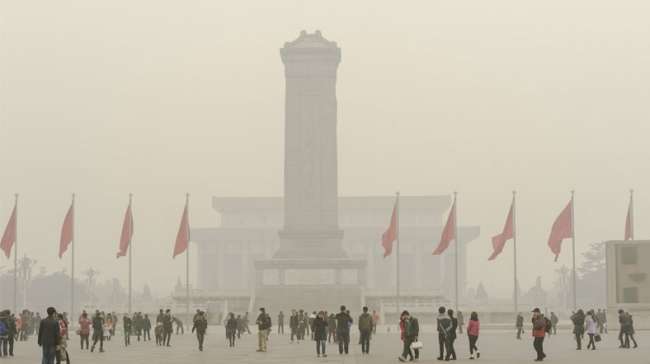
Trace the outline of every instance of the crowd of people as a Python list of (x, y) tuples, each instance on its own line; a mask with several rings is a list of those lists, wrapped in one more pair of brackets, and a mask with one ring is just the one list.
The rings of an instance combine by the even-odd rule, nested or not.
[[(289, 343), (299, 343), (308, 338), (315, 343), (317, 357), (327, 357), (327, 344), (336, 343), (340, 355), (349, 355), (351, 332), (356, 323), (362, 355), (369, 355), (371, 339), (376, 332), (380, 315), (364, 306), (355, 322), (350, 312), (345, 306), (340, 306), (339, 312), (292, 310), (287, 319), (281, 310), (277, 317), (277, 335), (284, 335), (285, 320), (288, 321), (290, 332)], [(119, 316), (114, 312), (107, 313), (97, 310), (91, 315), (84, 310), (79, 317), (76, 333), (79, 337), (81, 350), (104, 352), (104, 341), (110, 341), (116, 334), (116, 329), (121, 321), (124, 347), (131, 346), (131, 337), (138, 341), (151, 341), (151, 330), (153, 329), (156, 346), (171, 346), (171, 338), (174, 332), (178, 335), (184, 333), (183, 321), (171, 314), (171, 309), (159, 310), (154, 326), (148, 314), (140, 312)], [(54, 308), (49, 307), (45, 318), (26, 310), (17, 316), (8, 310), (0, 311), (0, 356), (13, 356), (15, 341), (27, 341), (31, 335), (36, 335), (38, 344), (42, 348), (43, 364), (70, 362), (68, 348), (70, 323), (66, 314), (57, 312)], [(480, 359), (481, 355), (478, 346), (480, 327), (478, 312), (472, 312), (466, 325), (462, 313), (440, 306), (435, 322), (438, 341), (438, 360), (449, 361), (458, 359), (455, 344), (458, 335), (465, 329), (469, 345), (469, 360)], [(586, 350), (596, 350), (597, 344), (608, 331), (606, 310), (585, 310), (579, 309), (570, 315), (577, 350), (583, 350), (583, 342), (587, 341)], [(397, 360), (402, 362), (419, 360), (423, 345), (420, 341), (420, 324), (417, 318), (405, 310), (399, 316), (399, 331), (402, 350)], [(546, 358), (544, 339), (557, 333), (559, 318), (553, 311), (546, 317), (539, 308), (534, 308), (530, 322), (532, 327), (533, 346), (536, 353), (535, 361), (542, 361)], [(229, 313), (224, 320), (218, 320), (224, 326), (228, 347), (234, 348), (236, 341), (244, 335), (250, 335), (249, 316), (247, 312), (243, 314)], [(618, 316), (620, 349), (637, 348), (633, 317), (629, 312), (619, 309)], [(257, 327), (258, 352), (267, 352), (273, 325), (271, 317), (264, 308), (260, 308), (255, 323)], [(198, 309), (192, 319), (191, 333), (195, 333), (199, 351), (203, 351), (205, 338), (208, 327), (208, 317), (206, 312)], [(519, 312), (515, 319), (516, 338), (521, 339), (524, 332), (524, 316)]]

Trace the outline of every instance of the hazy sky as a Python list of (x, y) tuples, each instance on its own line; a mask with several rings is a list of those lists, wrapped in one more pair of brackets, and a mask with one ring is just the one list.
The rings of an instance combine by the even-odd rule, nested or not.
[[(510, 295), (511, 249), (495, 262), (485, 261), (491, 250), (489, 237), (501, 231), (513, 188), (519, 191), (518, 213), (522, 287), (528, 288), (539, 274), (551, 279), (553, 270), (570, 262), (569, 245), (557, 264), (546, 246), (550, 225), (568, 200), (570, 189), (576, 189), (576, 233), (579, 252), (595, 241), (622, 238), (628, 188), (636, 188), (636, 238), (645, 238), (650, 232), (644, 223), (650, 216), (650, 201), (647, 140), (650, 130), (650, 3), (646, 1), (556, 0), (538, 1), (501, 0), (481, 1), (183, 1), (135, 0), (87, 1), (0, 1), (0, 224), (3, 229), (16, 191), (21, 192), (20, 249), (55, 271), (69, 266), (56, 258), (60, 226), (72, 191), (78, 193), (77, 224), (78, 271), (94, 265), (101, 271), (100, 280), (119, 274), (126, 280), (126, 260), (114, 260), (128, 192), (134, 192), (136, 288), (149, 281), (157, 292), (167, 292), (184, 270), (184, 259), (170, 260), (185, 193), (192, 193), (191, 223), (195, 227), (215, 225), (217, 218), (210, 205), (210, 196), (282, 195), (284, 79), (278, 48), (304, 30), (321, 30), (326, 38), (337, 41), (342, 49), (338, 86), (339, 116), (339, 189), (342, 195), (415, 194), (444, 194), (459, 190), (459, 223), (480, 225), (483, 235), (470, 246), (469, 284), (485, 281), (489, 293)], [(9, 262), (2, 256), (0, 267)]]

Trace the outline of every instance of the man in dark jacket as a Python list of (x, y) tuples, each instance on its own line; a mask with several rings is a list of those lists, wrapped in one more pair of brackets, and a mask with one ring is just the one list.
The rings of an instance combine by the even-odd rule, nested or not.
[(203, 349), (203, 345), (205, 334), (208, 324), (207, 320), (203, 312), (201, 312), (195, 316), (192, 329), (192, 332), (196, 331), (197, 335), (197, 338), (199, 346), (199, 350), (202, 351)]
[(521, 313), (518, 313), (516, 319), (516, 324), (517, 334), (516, 338), (519, 340), (521, 340), (521, 335), (523, 332), (524, 317), (523, 316)]
[(345, 306), (340, 306), (340, 312), (336, 316), (336, 326), (337, 330), (336, 332), (338, 340), (339, 348), (339, 354), (349, 354), (350, 330), (350, 326), (353, 322), (353, 320), (347, 312)]
[(419, 359), (419, 349), (415, 348), (412, 352), (411, 350), (411, 345), (418, 340), (419, 332), (419, 324), (418, 320), (414, 317), (412, 317), (408, 311), (402, 311), (401, 318), (403, 327), (402, 328), (403, 351), (402, 355), (398, 359), (400, 362), (405, 362), (409, 356), (411, 361)]
[(170, 309), (167, 309), (164, 314), (162, 319), (163, 329), (163, 345), (170, 346), (172, 346), (170, 344), (171, 336), (173, 332), (173, 327), (172, 323), (173, 321)]
[(48, 318), (42, 319), (39, 326), (38, 345), (42, 347), (42, 364), (54, 364), (56, 353), (56, 347), (61, 340), (59, 324), (56, 318), (56, 311), (52, 306), (47, 309)]
[(452, 329), (452, 322), (450, 318), (447, 314), (447, 311), (445, 307), (440, 307), (438, 311), (437, 323), (437, 327), (439, 346), (439, 353), (438, 360), (444, 360), (445, 356), (445, 348), (448, 347), (447, 342)]
[(90, 351), (93, 352), (96, 345), (98, 341), (100, 343), (100, 347), (99, 351), (104, 352), (103, 346), (104, 336), (104, 332), (103, 328), (104, 322), (104, 318), (98, 309), (92, 319), (93, 335), (93, 343)]
[(299, 327), (299, 320), (297, 312), (294, 310), (292, 310), (292, 313), (289, 319), (289, 323), (291, 336), (291, 342), (295, 341), (294, 340), (294, 336), (295, 336), (297, 341), (299, 341), (299, 335), (298, 331)]
[(326, 350), (326, 344), (328, 333), (328, 326), (327, 317), (324, 311), (320, 311), (314, 321), (312, 327), (313, 336), (316, 343), (317, 353), (317, 357), (327, 357)]
[(146, 341), (151, 341), (150, 333), (152, 326), (151, 320), (149, 318), (147, 314), (145, 314), (143, 320), (143, 340)]
[(373, 320), (372, 316), (368, 312), (368, 307), (363, 307), (363, 313), (359, 316), (358, 325), (362, 350), (362, 354), (369, 354), (370, 339), (373, 327)]
[(265, 308), (259, 308), (260, 313), (256, 319), (256, 323), (258, 327), (258, 352), (266, 352), (267, 350), (268, 339), (272, 325), (270, 316), (265, 312)]
[(576, 350), (581, 350), (582, 346), (582, 340), (584, 335), (585, 325), (585, 321), (586, 317), (582, 309), (580, 309), (571, 316), (571, 320), (574, 326), (573, 334), (574, 333), (577, 346)]
[(123, 318), (123, 322), (124, 342), (125, 346), (129, 346), (130, 344), (130, 337), (132, 333), (132, 319), (127, 315), (129, 314), (124, 314)]

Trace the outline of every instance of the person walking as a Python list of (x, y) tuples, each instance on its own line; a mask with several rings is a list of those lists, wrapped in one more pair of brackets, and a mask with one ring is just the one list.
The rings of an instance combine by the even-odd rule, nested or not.
[(480, 324), (477, 312), (471, 312), (470, 319), (467, 326), (467, 332), (469, 344), (470, 356), (470, 361), (475, 359), (474, 353), (476, 353), (476, 359), (480, 359), (480, 353), (476, 344), (479, 338)]
[(551, 312), (550, 317), (552, 328), (552, 333), (553, 335), (557, 335), (557, 326), (559, 322), (559, 319), (557, 315), (553, 312)]
[(56, 310), (52, 307), (47, 307), (47, 317), (40, 322), (39, 327), (39, 331), (37, 343), (42, 349), (42, 364), (53, 364), (56, 356), (56, 347), (60, 340), (60, 331), (59, 324), (56, 318)]
[(331, 342), (337, 343), (336, 332), (337, 327), (336, 324), (336, 318), (334, 314), (330, 314), (328, 317), (328, 332), (329, 330), (328, 337), (328, 343), (333, 343)]
[(521, 340), (521, 336), (523, 332), (523, 328), (524, 318), (522, 314), (520, 313), (518, 313), (516, 317), (516, 321), (517, 337), (516, 335), (517, 340)]
[(68, 331), (68, 321), (63, 314), (58, 314), (57, 317), (59, 326), (60, 334), (60, 339), (56, 349), (56, 364), (59, 364), (63, 362), (70, 363), (69, 355), (67, 351)]
[(283, 311), (280, 311), (278, 315), (278, 331), (277, 331), (279, 335), (284, 335), (284, 315)]
[(294, 309), (291, 314), (290, 319), (289, 317), (290, 335), (290, 342), (293, 343), (294, 341), (294, 336), (297, 342), (298, 342), (299, 337), (298, 330), (299, 325), (298, 316), (296, 310)]
[(96, 346), (96, 344), (99, 342), (100, 345), (99, 352), (104, 352), (103, 346), (104, 338), (104, 319), (99, 310), (98, 309), (92, 319), (93, 335), (93, 343), (90, 350), (93, 353)]
[(85, 345), (85, 350), (89, 350), (89, 342), (90, 330), (92, 322), (88, 317), (88, 314), (84, 311), (79, 319), (79, 332), (80, 338), (81, 350), (84, 350), (84, 343)]
[(587, 346), (587, 350), (591, 349), (596, 350), (595, 340), (598, 333), (598, 320), (596, 314), (591, 309), (587, 314), (585, 322), (586, 327), (586, 331), (589, 337), (589, 341)]
[(350, 330), (350, 326), (353, 322), (353, 320), (347, 312), (345, 306), (340, 306), (340, 312), (335, 316), (336, 320), (336, 335), (338, 339), (339, 349), (339, 354), (349, 354)]
[(417, 319), (411, 316), (409, 312), (405, 310), (400, 314), (400, 334), (403, 345), (402, 354), (397, 358), (401, 362), (406, 362), (407, 360), (414, 361), (419, 359), (419, 347), (412, 348), (413, 344), (418, 341), (419, 331), (419, 323)]
[(547, 331), (547, 327), (550, 326), (550, 319), (547, 326), (547, 322), (539, 308), (535, 308), (532, 312), (533, 312), (532, 322), (533, 328), (532, 335), (534, 339), (533, 345), (537, 355), (535, 361), (543, 361), (546, 357), (543, 346), (544, 341)]
[(462, 311), (458, 311), (457, 313), (458, 327), (458, 332), (461, 334), (463, 334), (463, 328), (465, 323), (464, 318)]
[(359, 316), (358, 323), (358, 327), (359, 331), (362, 350), (362, 354), (369, 354), (370, 341), (373, 327), (373, 320), (372, 316), (368, 313), (368, 307), (363, 306), (362, 311), (364, 312)]
[(626, 348), (630, 348), (630, 339), (634, 344), (633, 348), (638, 348), (638, 345), (636, 341), (634, 336), (635, 334), (634, 324), (632, 316), (629, 312), (625, 312), (624, 315), (625, 316), (624, 323), (624, 328), (623, 328), (625, 335), (625, 346)]
[(376, 310), (373, 310), (372, 314), (373, 324), (373, 334), (376, 334), (378, 325), (380, 320), (380, 317)]
[(125, 347), (129, 346), (130, 344), (130, 339), (132, 332), (133, 324), (132, 320), (129, 316), (128, 314), (124, 314), (123, 319), (123, 325), (124, 341)]
[(5, 310), (0, 313), (0, 357), (7, 357), (9, 353), (8, 354), (9, 339), (10, 335), (9, 322), (10, 318), (9, 314), (10, 310)]
[(437, 326), (439, 349), (439, 353), (438, 360), (444, 360), (446, 356), (445, 353), (448, 348), (448, 338), (452, 329), (452, 322), (450, 318), (447, 314), (446, 308), (443, 306), (438, 308)]
[(455, 341), (457, 337), (456, 332), (458, 324), (458, 321), (456, 317), (454, 317), (454, 312), (451, 308), (447, 312), (451, 321), (451, 328), (448, 333), (447, 340), (447, 353), (445, 359), (446, 361), (451, 360), (456, 360), (457, 358), (455, 350)]
[(203, 312), (200, 312), (198, 316), (199, 317), (195, 317), (193, 322), (192, 333), (196, 331), (198, 344), (199, 348), (199, 351), (203, 351), (203, 347), (204, 339), (208, 324), (207, 320)]
[(266, 312), (264, 307), (259, 309), (260, 313), (256, 319), (256, 323), (258, 326), (258, 352), (267, 352), (267, 347), (269, 334), (272, 326), (271, 320), (270, 316)]
[(237, 320), (235, 317), (234, 313), (230, 312), (228, 316), (225, 327), (226, 331), (226, 336), (228, 340), (228, 346), (231, 348), (235, 347), (235, 340), (237, 335), (238, 325)]
[(163, 345), (168, 347), (172, 346), (170, 344), (171, 337), (173, 333), (173, 320), (170, 309), (167, 309), (164, 315), (162, 320), (163, 328)]
[(312, 330), (314, 339), (316, 343), (316, 347), (317, 357), (327, 357), (326, 350), (326, 345), (328, 333), (328, 319), (324, 311), (320, 311), (314, 320)]
[(143, 320), (143, 341), (151, 341), (150, 330), (151, 332), (152, 325), (151, 321), (147, 314), (145, 314)]
[(580, 309), (570, 317), (574, 327), (573, 331), (577, 345), (576, 350), (582, 350), (582, 340), (584, 336), (585, 324), (585, 315), (583, 310)]

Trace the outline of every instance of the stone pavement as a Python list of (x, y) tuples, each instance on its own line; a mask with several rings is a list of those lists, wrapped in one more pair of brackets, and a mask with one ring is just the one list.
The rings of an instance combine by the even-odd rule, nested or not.
[[(360, 346), (355, 344), (359, 336), (353, 335), (350, 356), (339, 356), (334, 345), (327, 345), (329, 358), (315, 358), (315, 344), (311, 341), (305, 341), (299, 344), (290, 344), (288, 336), (272, 335), (270, 341), (270, 351), (266, 353), (255, 353), (257, 334), (244, 336), (235, 349), (227, 349), (225, 342), (223, 328), (210, 326), (203, 353), (198, 351), (194, 335), (186, 334), (172, 337), (172, 347), (158, 347), (151, 343), (138, 342), (132, 338), (132, 346), (124, 348), (120, 339), (105, 343), (106, 353), (97, 353), (81, 352), (78, 347), (77, 336), (71, 338), (70, 352), (73, 363), (93, 364), (113, 363), (146, 364), (197, 363), (231, 363), (246, 364), (250, 363), (287, 364), (335, 363), (347, 364), (366, 363), (370, 364), (395, 363), (401, 349), (397, 334), (378, 334), (371, 342), (371, 355), (365, 356), (360, 355)], [(597, 351), (576, 351), (570, 333), (565, 332), (546, 340), (545, 345), (548, 357), (546, 362), (557, 363), (580, 363), (597, 364), (604, 363), (639, 364), (650, 364), (650, 332), (638, 332), (637, 339), (641, 348), (626, 350), (618, 349), (617, 335), (613, 332), (604, 337), (604, 341), (599, 343)], [(522, 341), (515, 340), (513, 332), (484, 330), (481, 334), (478, 344), (482, 354), (480, 362), (491, 363), (532, 363), (534, 353), (528, 331)], [(16, 350), (17, 357), (10, 359), (0, 357), (0, 363), (32, 364), (41, 362), (39, 350), (33, 338), (28, 343), (18, 343)], [(421, 339), (424, 345), (420, 363), (437, 363), (437, 339), (431, 334), (425, 334)], [(456, 350), (458, 354), (459, 362), (477, 362), (468, 360), (467, 336), (461, 335), (457, 341)]]

